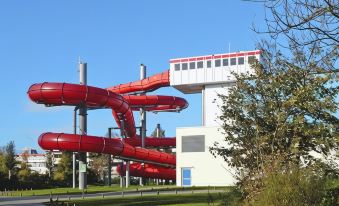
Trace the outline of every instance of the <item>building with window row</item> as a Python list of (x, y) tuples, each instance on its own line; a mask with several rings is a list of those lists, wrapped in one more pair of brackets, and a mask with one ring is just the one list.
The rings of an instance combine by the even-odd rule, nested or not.
[(220, 107), (221, 101), (217, 94), (227, 95), (230, 89), (234, 84), (236, 80), (234, 74), (249, 74), (254, 72), (250, 65), (255, 59), (260, 60), (260, 50), (246, 51), (232, 53), (218, 54), (201, 56), (170, 59), (170, 78), (171, 86), (186, 94), (201, 93), (202, 109), (201, 126), (178, 128), (176, 130), (176, 152), (177, 160), (176, 165), (177, 179), (177, 186), (222, 186), (235, 184), (234, 173), (221, 157), (215, 157), (209, 152), (209, 148), (216, 142), (222, 143), (224, 138), (221, 128), (222, 123), (218, 118), (221, 114)]
[[(29, 148), (25, 147), (27, 148), (23, 148), (21, 153), (16, 156), (16, 161), (18, 161), (18, 166), (20, 169), (20, 163), (24, 161), (26, 162), (31, 170), (40, 174), (46, 174), (48, 171), (46, 165), (47, 157), (46, 159), (46, 154), (39, 154), (36, 149)], [(61, 156), (61, 152), (59, 151), (53, 151), (52, 154), (52, 159), (54, 164), (57, 165), (60, 160)]]

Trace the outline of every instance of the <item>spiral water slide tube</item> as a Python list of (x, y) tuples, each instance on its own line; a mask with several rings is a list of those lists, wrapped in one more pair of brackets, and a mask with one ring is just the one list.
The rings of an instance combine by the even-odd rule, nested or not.
[[(138, 163), (131, 164), (131, 176), (137, 176), (175, 180), (175, 168), (176, 160), (175, 155), (151, 149), (139, 147), (141, 143), (140, 137), (136, 133), (136, 129), (133, 114), (133, 110), (138, 110), (142, 107), (149, 111), (179, 111), (187, 107), (188, 104), (185, 99), (178, 97), (154, 95), (150, 96), (146, 95), (136, 95), (139, 93), (151, 91), (155, 90), (161, 87), (169, 86), (169, 70), (149, 77), (142, 80), (116, 86), (105, 89), (84, 85), (64, 83), (51, 83), (47, 82), (34, 84), (30, 87), (27, 93), (32, 101), (39, 104), (44, 104), (48, 106), (59, 106), (63, 105), (74, 106), (85, 105), (89, 108), (111, 108), (114, 118), (120, 128), (120, 122), (124, 122), (124, 133), (127, 138), (124, 139), (116, 138), (111, 139), (102, 137), (49, 132), (41, 134), (38, 141), (40, 146), (46, 150), (76, 151), (81, 152), (89, 152), (111, 154), (118, 158), (132, 160), (136, 162), (141, 162), (148, 163), (143, 167)], [(175, 146), (175, 138), (146, 138), (146, 147), (152, 147)], [(124, 166), (122, 171), (119, 167), (120, 173), (124, 173)]]

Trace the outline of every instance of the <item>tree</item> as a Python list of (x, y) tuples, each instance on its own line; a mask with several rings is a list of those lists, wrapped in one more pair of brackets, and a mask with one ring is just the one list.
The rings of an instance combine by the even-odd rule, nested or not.
[(5, 159), (5, 164), (6, 168), (8, 171), (8, 179), (11, 180), (12, 172), (16, 164), (15, 155), (15, 146), (14, 141), (10, 141), (6, 146), (5, 152), (6, 150)]
[(71, 185), (72, 177), (72, 157), (71, 152), (62, 152), (61, 158), (58, 164), (57, 165), (56, 170), (54, 174), (53, 179), (57, 181), (62, 185)]
[[(335, 70), (336, 68), (334, 63), (337, 61), (338, 54), (339, 34), (339, 4), (338, 0), (270, 0), (268, 1), (264, 0), (264, 5), (268, 11), (266, 15), (266, 29), (262, 31), (256, 28), (253, 29), (260, 34), (268, 34), (270, 39), (272, 39), (281, 46), (295, 53), (296, 51), (301, 52), (308, 56), (315, 58), (314, 63), (320, 67), (327, 70)], [(257, 0), (248, 0), (252, 2)]]
[(0, 148), (0, 173), (5, 174), (7, 174), (7, 170), (5, 164), (5, 150), (4, 148)]
[(28, 151), (26, 151), (21, 155), (22, 159), (22, 160), (20, 164), (20, 169), (18, 173), (18, 177), (21, 182), (25, 182), (29, 181), (30, 177), (31, 171), (28, 164)]
[(105, 173), (108, 167), (108, 164), (109, 154), (102, 154), (94, 153), (90, 153), (90, 159), (91, 161), (89, 163), (90, 168), (92, 169), (95, 174), (98, 180), (99, 179), (104, 179)]
[[(157, 126), (153, 131), (151, 134), (152, 137), (160, 137), (165, 137), (165, 130), (163, 130), (160, 126), (160, 124), (157, 124)], [(158, 135), (157, 130), (159, 126), (160, 133), (159, 131), (159, 136)]]
[[(0, 148), (0, 182), (5, 182), (5, 176), (7, 175), (5, 175), (7, 172), (5, 167), (4, 152), (2, 148)], [(1, 189), (2, 189), (1, 185), (0, 188)]]
[(46, 167), (48, 172), (48, 176), (51, 180), (52, 174), (52, 172), (54, 167), (53, 156), (52, 151), (48, 150), (50, 151), (47, 151), (45, 155), (46, 159)]
[(315, 164), (318, 160), (310, 152), (316, 152), (325, 158), (329, 155), (331, 150), (338, 149), (339, 135), (339, 121), (335, 114), (338, 110), (338, 87), (337, 75), (317, 66), (311, 61), (306, 63), (303, 55), (297, 55), (290, 60), (277, 51), (262, 50), (261, 62), (256, 61), (251, 67), (256, 71), (252, 74), (244, 74), (238, 75), (234, 74), (237, 80), (235, 86), (231, 88), (228, 96), (219, 95), (223, 103), (221, 107), (222, 114), (220, 118), (223, 123), (222, 127), (225, 135), (225, 141), (228, 146), (217, 143), (210, 149), (213, 154), (222, 156), (226, 162), (237, 169), (235, 176), (237, 177), (244, 194), (256, 194), (262, 187), (261, 179), (272, 171), (282, 172), (287, 171), (294, 165), (302, 165), (306, 166)]

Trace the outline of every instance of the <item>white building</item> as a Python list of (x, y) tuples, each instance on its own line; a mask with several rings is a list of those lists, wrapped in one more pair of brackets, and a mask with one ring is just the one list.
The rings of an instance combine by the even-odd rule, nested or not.
[[(34, 171), (40, 174), (46, 174), (48, 171), (46, 165), (46, 155), (44, 154), (38, 154), (37, 150), (36, 149), (28, 148), (23, 148), (22, 151), (22, 153), (17, 155), (16, 159), (19, 163), (23, 161), (27, 161), (27, 163), (32, 171)], [(58, 163), (61, 157), (61, 152), (57, 151), (53, 151), (52, 155), (52, 159), (55, 165)], [(19, 166), (20, 168), (20, 163)]]
[(253, 71), (250, 66), (250, 62), (255, 58), (260, 59), (260, 50), (232, 53), (172, 59), (170, 61), (170, 78), (171, 86), (186, 94), (202, 93), (202, 122), (201, 126), (195, 127), (177, 128), (176, 133), (176, 154), (177, 162), (176, 166), (177, 176), (177, 186), (217, 186), (234, 185), (235, 181), (232, 174), (232, 169), (219, 157), (215, 158), (209, 151), (209, 147), (213, 146), (213, 142), (222, 142), (224, 137), (222, 133), (218, 116), (220, 116), (221, 112), (218, 106), (221, 102), (217, 94), (222, 94), (227, 95), (229, 88), (233, 86), (236, 78), (231, 73), (252, 73)]

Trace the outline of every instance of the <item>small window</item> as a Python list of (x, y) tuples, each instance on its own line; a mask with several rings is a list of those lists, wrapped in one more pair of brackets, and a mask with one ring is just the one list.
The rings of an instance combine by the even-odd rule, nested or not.
[(195, 62), (190, 62), (189, 65), (190, 70), (191, 69), (195, 69)]
[(218, 59), (216, 60), (215, 61), (215, 67), (220, 67), (221, 65), (221, 61), (222, 60)]
[(231, 66), (236, 65), (236, 60), (238, 59), (234, 58), (231, 58), (230, 63)]
[(203, 68), (203, 61), (199, 61), (198, 63), (197, 61), (197, 68), (200, 69), (198, 68)]
[(244, 57), (239, 57), (238, 60), (238, 65), (243, 65), (244, 63)]
[(180, 69), (180, 64), (175, 64), (174, 67), (175, 67), (175, 71), (179, 71)]
[(223, 66), (228, 66), (228, 59), (223, 59)]
[(248, 63), (251, 64), (255, 62), (256, 57), (254, 56), (248, 56)]
[(205, 152), (205, 136), (203, 135), (194, 135), (190, 136), (182, 136), (182, 152)]
[(186, 63), (182, 63), (182, 70), (187, 70), (188, 68), (188, 64)]
[(211, 61), (209, 61), (211, 60), (207, 61), (207, 68), (211, 68)]

